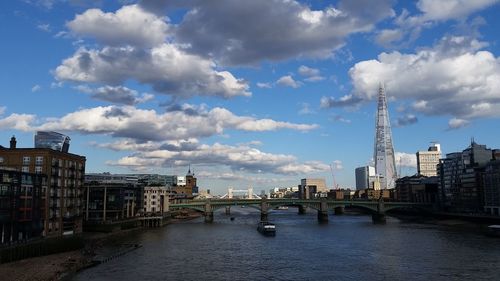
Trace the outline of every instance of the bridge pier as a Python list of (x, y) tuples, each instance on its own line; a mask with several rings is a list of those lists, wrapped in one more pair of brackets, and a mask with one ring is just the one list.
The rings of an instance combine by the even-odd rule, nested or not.
[(205, 223), (212, 223), (214, 219), (214, 215), (213, 212), (205, 212)]
[(373, 213), (372, 215), (372, 219), (373, 223), (378, 224), (382, 224), (386, 223), (386, 218), (385, 214), (379, 213)]
[(261, 202), (261, 221), (268, 221), (268, 207), (269, 207), (266, 199), (264, 197)]
[(319, 208), (317, 216), (318, 216), (318, 220), (320, 223), (324, 223), (328, 222), (328, 209), (327, 202), (324, 200), (323, 199), (320, 203), (320, 208)]
[(380, 197), (377, 204), (377, 212), (372, 214), (372, 219), (373, 223), (379, 224), (383, 224), (386, 222), (385, 209), (384, 202), (382, 197)]
[(303, 215), (306, 214), (307, 209), (306, 207), (302, 205), (298, 205), (298, 213), (299, 215)]
[(340, 207), (336, 207), (334, 210), (334, 214), (337, 215), (343, 215), (345, 210), (345, 207), (343, 206), (338, 206)]
[(230, 206), (226, 206), (225, 209), (225, 213), (226, 215), (230, 215), (232, 213), (230, 211), (231, 207)]
[(214, 219), (213, 209), (212, 209), (210, 200), (207, 200), (205, 204), (204, 210), (205, 222), (206, 223), (212, 223)]

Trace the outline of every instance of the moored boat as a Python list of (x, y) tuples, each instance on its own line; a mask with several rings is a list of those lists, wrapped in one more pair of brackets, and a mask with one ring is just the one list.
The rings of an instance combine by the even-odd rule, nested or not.
[(487, 232), (485, 233), (489, 236), (496, 237), (500, 237), (500, 225), (490, 225), (487, 228)]
[(276, 232), (276, 229), (274, 224), (266, 221), (261, 221), (258, 225), (257, 230), (261, 233), (265, 235), (274, 236)]

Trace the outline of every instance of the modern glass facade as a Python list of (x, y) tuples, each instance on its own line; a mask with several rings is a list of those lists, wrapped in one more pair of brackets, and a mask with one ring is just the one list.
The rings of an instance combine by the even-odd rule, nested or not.
[(70, 138), (67, 136), (56, 132), (38, 131), (35, 136), (35, 148), (46, 148), (67, 153), (69, 149), (70, 142)]

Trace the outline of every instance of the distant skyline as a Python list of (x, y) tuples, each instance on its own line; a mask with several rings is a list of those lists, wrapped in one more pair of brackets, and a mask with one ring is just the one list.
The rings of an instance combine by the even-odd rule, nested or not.
[(295, 186), (305, 177), (325, 178), (329, 187), (333, 186), (331, 166), (340, 187), (355, 187), (354, 169), (372, 162), (375, 133), (376, 100), (379, 82), (385, 84), (398, 172), (408, 176), (416, 172), (415, 151), (427, 149), (431, 142), (439, 142), (444, 154), (467, 148), (471, 139), (492, 148), (500, 148), (500, 134), (497, 129), (500, 113), (500, 18), (500, 0), (440, 0), (397, 1), (389, 0), (293, 1), (254, 0), (186, 1), (140, 1), (20, 0), (0, 2), (0, 56), (1, 62), (0, 145), (8, 146), (11, 135), (16, 135), (19, 147), (33, 147), (36, 130), (56, 131), (71, 136), (70, 152), (88, 157), (86, 172), (185, 174), (190, 163), (201, 187), (222, 195), (228, 188), (245, 189), (250, 185), (257, 191), (277, 187)]

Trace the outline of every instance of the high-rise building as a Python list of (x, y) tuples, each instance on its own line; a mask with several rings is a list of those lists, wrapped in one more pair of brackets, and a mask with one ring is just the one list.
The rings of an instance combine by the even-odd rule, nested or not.
[(321, 178), (304, 178), (306, 179), (301, 179), (301, 184), (299, 187), (299, 198), (304, 199), (310, 199), (315, 197), (319, 197), (323, 195), (326, 197), (328, 190), (326, 186), (326, 184), (325, 179)]
[(392, 139), (392, 135), (386, 99), (385, 89), (383, 85), (380, 83), (378, 98), (378, 104), (376, 120), (376, 125), (375, 142), (374, 153), (375, 171), (381, 178), (381, 189), (394, 188), (397, 177), (395, 162), (395, 154)]
[(55, 132), (37, 131), (34, 140), (35, 148), (46, 148), (67, 153), (69, 151), (70, 139), (68, 136)]
[(373, 182), (376, 175), (375, 170), (375, 168), (371, 166), (362, 166), (364, 167), (359, 167), (355, 169), (356, 186), (356, 190), (366, 189), (369, 188), (373, 188)]
[(17, 148), (17, 143), (15, 137), (11, 137), (10, 148), (0, 147), (0, 167), (11, 169), (25, 173), (43, 174), (47, 176), (47, 186), (42, 188), (42, 195), (45, 196), (43, 220), (43, 236), (52, 237), (65, 235), (69, 235), (82, 232), (83, 200), (83, 189), (86, 157), (48, 148)]
[(493, 215), (500, 216), (500, 159), (497, 158), (497, 160), (492, 161), (487, 164), (485, 169), (484, 180), (484, 208), (485, 212)]
[(416, 153), (417, 161), (417, 168), (418, 174), (429, 177), (433, 176), (437, 176), (437, 166), (441, 157), (441, 152), (440, 145), (434, 142), (428, 149), (427, 151), (419, 151)]
[(492, 150), (486, 147), (486, 145), (480, 145), (472, 141), (470, 146), (461, 152), (448, 153), (445, 158), (440, 160), (438, 168), (440, 200), (445, 210), (456, 212), (480, 212), (484, 211), (484, 179), (485, 167), (493, 158)]

